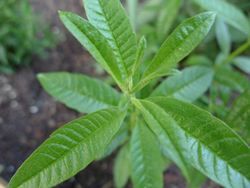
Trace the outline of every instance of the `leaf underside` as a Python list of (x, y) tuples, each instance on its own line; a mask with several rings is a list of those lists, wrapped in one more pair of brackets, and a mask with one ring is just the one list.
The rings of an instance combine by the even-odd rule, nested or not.
[(151, 95), (152, 96), (171, 96), (177, 99), (189, 102), (193, 102), (204, 94), (211, 84), (214, 75), (213, 70), (207, 67), (197, 66), (196, 66), (184, 69), (181, 73), (174, 76), (172, 76), (168, 78), (164, 81), (155, 89)]

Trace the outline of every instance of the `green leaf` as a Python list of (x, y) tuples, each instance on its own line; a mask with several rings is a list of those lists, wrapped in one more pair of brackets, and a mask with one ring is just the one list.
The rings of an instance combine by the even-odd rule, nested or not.
[[(151, 127), (155, 127), (159, 125), (167, 131), (171, 132), (176, 138), (175, 145), (184, 149), (182, 151), (185, 155), (185, 159), (201, 172), (216, 182), (217, 182), (226, 187), (245, 188), (250, 187), (250, 150), (246, 143), (223, 122), (213, 116), (209, 113), (191, 104), (180, 101), (172, 98), (162, 97), (157, 97), (146, 100), (134, 101), (135, 105), (139, 108), (148, 124), (151, 124)], [(170, 117), (173, 122), (168, 124)], [(157, 134), (159, 139), (163, 133), (162, 134)]]
[(209, 31), (215, 19), (215, 14), (211, 12), (207, 12), (195, 16), (189, 19), (188, 19), (178, 26), (175, 30), (167, 39), (163, 44), (158, 52), (144, 73), (142, 83), (145, 82), (147, 83), (150, 80), (154, 78), (166, 75), (176, 66), (176, 64), (189, 54), (205, 37)]
[(228, 67), (223, 66), (219, 68), (218, 68), (216, 73), (215, 76), (215, 81), (224, 86), (230, 87), (229, 88), (237, 91), (242, 92), (247, 88), (250, 87), (250, 84), (247, 78), (243, 75), (238, 72), (233, 70)]
[(217, 19), (216, 22), (216, 36), (219, 46), (223, 53), (228, 55), (230, 53), (231, 47), (231, 40), (229, 31), (227, 26), (221, 19)]
[(157, 26), (157, 28), (158, 40), (160, 41), (164, 40), (172, 26), (176, 18), (180, 7), (182, 3), (182, 0), (170, 0), (166, 1), (163, 1), (162, 5), (162, 9), (159, 14), (156, 26)]
[(131, 140), (130, 145), (131, 160), (132, 170), (132, 181), (135, 188), (163, 188), (163, 167), (162, 169), (163, 162), (159, 146), (155, 137), (147, 127), (144, 123), (138, 123), (133, 131)]
[(249, 36), (250, 34), (250, 23), (248, 19), (243, 13), (242, 11), (232, 4), (231, 4), (224, 0), (194, 0), (195, 3), (207, 10), (211, 11), (215, 11), (218, 15), (221, 18), (226, 22), (232, 26), (236, 28)]
[(126, 3), (127, 1), (127, 6), (129, 18), (131, 22), (134, 29), (134, 31), (137, 25), (137, 16), (138, 8), (137, 10), (138, 4), (138, 0), (127, 0)]
[(244, 56), (238, 56), (240, 57), (236, 57), (233, 61), (234, 65), (236, 65), (239, 69), (248, 74), (250, 74), (250, 57)]
[(125, 114), (117, 108), (109, 108), (111, 109), (102, 110), (73, 121), (67, 124), (53, 133), (50, 138), (46, 141), (26, 160), (13, 177), (10, 182), (9, 187), (14, 188), (18, 187), (23, 188), (48, 187), (52, 187), (75, 175), (76, 173), (85, 168), (88, 164), (94, 160), (102, 153), (107, 145), (118, 130)]
[[(134, 98), (133, 102), (138, 109), (140, 110), (143, 115), (146, 122), (150, 128), (154, 133), (158, 139), (161, 145), (162, 151), (164, 155), (165, 156), (172, 161), (176, 163), (176, 164), (181, 170), (183, 174), (189, 182), (191, 176), (189, 173), (190, 171), (190, 167), (189, 163), (185, 157), (186, 155), (185, 156), (186, 149), (181, 144), (182, 140), (181, 142), (182, 137), (178, 135), (175, 129), (173, 128), (169, 128), (169, 126), (174, 126), (175, 123), (173, 119), (161, 111), (163, 110), (155, 105), (151, 105), (155, 112), (157, 111), (159, 116), (155, 116), (150, 110), (149, 112), (145, 105), (141, 102), (143, 101), (139, 101), (135, 99)], [(157, 117), (162, 119), (161, 120), (160, 122), (157, 118)]]
[(250, 143), (250, 99), (250, 89), (248, 89), (238, 97), (231, 108), (230, 109), (229, 113), (226, 116), (225, 121), (234, 129), (249, 143)]
[(145, 37), (143, 36), (142, 36), (139, 42), (137, 52), (136, 59), (135, 63), (133, 67), (133, 74), (135, 74), (139, 67), (140, 67), (141, 63), (142, 60), (145, 52), (145, 50), (147, 46), (147, 42)]
[(193, 102), (203, 95), (207, 90), (211, 84), (213, 77), (214, 74), (212, 69), (206, 67), (198, 66), (193, 66), (195, 67), (190, 67), (183, 70), (181, 73), (174, 76), (168, 78), (164, 81), (153, 91), (152, 96), (172, 96), (176, 98), (177, 99), (183, 100), (189, 102)]
[(122, 147), (117, 156), (115, 160), (114, 167), (114, 180), (116, 188), (123, 188), (126, 184), (129, 178), (131, 172), (130, 155), (129, 149), (129, 145), (126, 145)]
[(210, 68), (213, 63), (208, 57), (201, 55), (193, 55), (191, 56), (187, 59), (187, 60), (186, 64), (189, 65), (195, 65), (206, 66), (210, 66)]
[(187, 183), (187, 188), (201, 188), (204, 183), (206, 180), (207, 179), (206, 176), (201, 173), (195, 169), (192, 169), (191, 175), (192, 173), (191, 181)]
[(135, 34), (132, 29), (131, 25), (123, 7), (119, 0), (108, 0), (110, 1), (102, 0), (84, 0), (84, 5), (86, 12), (86, 14), (89, 20), (102, 34), (106, 38), (114, 53), (116, 58), (116, 62), (122, 74), (123, 79), (126, 79), (131, 72), (132, 71), (132, 67), (135, 62), (136, 56), (137, 42)]
[(60, 12), (60, 17), (62, 21), (66, 27), (74, 36), (91, 54), (102, 67), (110, 74), (111, 74), (116, 81), (120, 86), (121, 87), (123, 87), (124, 83), (124, 79), (122, 77), (122, 72), (120, 72), (120, 68), (118, 66), (112, 49), (109, 45), (106, 39), (96, 28), (87, 21), (79, 16), (69, 12)]
[(103, 82), (102, 81), (78, 74), (65, 73), (49, 73), (39, 74), (38, 77), (43, 87), (48, 93), (67, 106), (80, 112), (86, 113), (90, 113), (95, 111), (113, 106), (118, 106), (120, 98), (120, 94), (115, 90), (108, 85)]
[(140, 29), (147, 25), (149, 23), (155, 20), (156, 17), (162, 2), (162, 0), (146, 0), (148, 1), (143, 1), (138, 8), (139, 8), (137, 18), (138, 19), (137, 24), (137, 28)]
[(116, 134), (112, 139), (111, 141), (106, 148), (104, 153), (100, 156), (99, 155), (98, 160), (101, 160), (106, 157), (112, 154), (118, 147), (122, 145), (127, 141), (129, 137), (128, 130), (128, 126), (126, 122), (123, 122), (123, 124), (119, 130)]

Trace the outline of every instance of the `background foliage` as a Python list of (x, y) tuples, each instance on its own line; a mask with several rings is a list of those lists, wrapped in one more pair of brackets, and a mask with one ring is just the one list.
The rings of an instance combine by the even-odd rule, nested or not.
[(46, 53), (46, 49), (55, 46), (58, 37), (56, 37), (49, 27), (49, 26), (38, 14), (33, 11), (28, 0), (5, 0), (0, 2), (0, 42), (0, 72), (11, 72), (20, 67), (25, 66), (31, 63), (31, 59), (33, 55), (37, 55), (41, 57), (45, 57)]

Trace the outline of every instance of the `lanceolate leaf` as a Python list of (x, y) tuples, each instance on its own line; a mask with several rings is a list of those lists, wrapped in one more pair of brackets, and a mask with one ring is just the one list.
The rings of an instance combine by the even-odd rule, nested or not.
[(127, 0), (127, 6), (129, 17), (129, 18), (134, 29), (134, 31), (137, 25), (137, 20), (138, 4), (138, 0)]
[(84, 5), (88, 19), (105, 37), (110, 45), (115, 55), (117, 63), (121, 72), (122, 72), (123, 79), (126, 79), (128, 75), (132, 69), (132, 67), (135, 61), (136, 55), (136, 37), (128, 18), (126, 15), (125, 11), (121, 4), (119, 0), (84, 0)]
[[(250, 186), (250, 150), (246, 143), (243, 142), (241, 138), (237, 135), (224, 123), (207, 112), (191, 104), (185, 103), (172, 98), (160, 97), (156, 97), (146, 100), (136, 101), (137, 106), (140, 108), (148, 124), (153, 123), (152, 127), (158, 124), (165, 127), (166, 130), (174, 132), (179, 137), (175, 143), (177, 145), (181, 145), (186, 151), (185, 153), (186, 157), (193, 166), (213, 180), (226, 187), (242, 188), (246, 188)], [(169, 124), (164, 123), (171, 117), (175, 123)], [(153, 121), (149, 121), (149, 117), (150, 116)]]
[(242, 135), (249, 144), (250, 142), (250, 89), (247, 89), (244, 93), (240, 95), (234, 103), (233, 106), (230, 111), (227, 115), (225, 119), (228, 124), (234, 129)]
[[(189, 182), (191, 175), (189, 174), (190, 168), (189, 163), (186, 159), (185, 156), (186, 156), (185, 152), (187, 152), (185, 146), (181, 146), (182, 139), (184, 139), (184, 134), (182, 135), (176, 134), (177, 132), (174, 127), (178, 127), (173, 119), (168, 115), (159, 107), (153, 104), (152, 104), (153, 111), (154, 109), (155, 114), (148, 110), (145, 104), (141, 101), (141, 102), (137, 100), (133, 100), (133, 101), (136, 106), (142, 113), (146, 122), (150, 128), (154, 133), (160, 142), (162, 149), (163, 152), (166, 157), (176, 163), (181, 170), (183, 174), (187, 179)], [(144, 101), (150, 104), (148, 105), (151, 105), (148, 101)], [(157, 110), (157, 116), (155, 115)]]
[(158, 52), (152, 61), (149, 65), (144, 74), (142, 82), (146, 82), (151, 79), (165, 75), (167, 75), (176, 64), (191, 52), (205, 37), (209, 31), (215, 19), (215, 14), (211, 12), (207, 12), (195, 16), (185, 21), (181, 24), (175, 30), (167, 39), (163, 44)]
[(132, 178), (133, 184), (135, 188), (163, 188), (163, 174), (162, 176), (163, 170), (163, 162), (159, 146), (154, 135), (150, 131), (145, 124), (141, 123), (136, 126), (133, 132), (130, 144), (131, 159), (132, 171)]
[(123, 188), (126, 184), (128, 180), (131, 173), (130, 154), (129, 144), (123, 146), (119, 152), (115, 160), (114, 167), (114, 180), (116, 187), (117, 188)]
[(92, 25), (87, 21), (79, 16), (72, 13), (66, 12), (60, 12), (60, 17), (62, 21), (66, 27), (74, 36), (92, 55), (97, 61), (108, 73), (112, 75), (114, 79), (118, 82), (118, 83), (122, 88), (122, 83), (124, 83), (124, 79), (122, 77), (122, 73), (119, 68), (116, 61), (115, 56), (112, 49), (109, 45), (105, 37)]
[(249, 36), (250, 34), (250, 22), (240, 9), (224, 0), (194, 0), (194, 2), (195, 2), (205, 9), (211, 11), (215, 11), (218, 15), (220, 17), (229, 24), (233, 26)]
[(145, 50), (147, 46), (147, 42), (145, 37), (144, 36), (142, 37), (141, 38), (139, 42), (137, 52), (136, 59), (135, 63), (133, 67), (133, 75), (136, 71), (140, 71), (137, 69), (140, 67), (141, 63), (142, 60), (145, 52)]
[(63, 73), (48, 73), (46, 74), (39, 74), (38, 76), (39, 80), (44, 88), (48, 93), (67, 106), (76, 110), (80, 112), (86, 113), (90, 113), (95, 111), (113, 106), (118, 106), (120, 95), (119, 93), (108, 85), (101, 81), (85, 76), (79, 74)]
[(221, 50), (224, 54), (228, 55), (230, 53), (231, 47), (231, 41), (230, 34), (228, 28), (228, 27), (224, 22), (223, 20), (219, 19), (217, 19), (216, 22), (216, 37)]
[(160, 12), (157, 22), (157, 28), (158, 40), (161, 41), (166, 37), (172, 25), (176, 18), (180, 7), (182, 3), (182, 0), (166, 0), (168, 1), (163, 1), (162, 5), (162, 9)]
[(52, 187), (55, 185), (71, 177), (84, 168), (98, 156), (103, 153), (104, 149), (118, 130), (125, 114), (117, 108), (109, 108), (111, 109), (102, 110), (78, 119), (71, 122), (54, 132), (50, 138), (46, 141), (25, 161), (11, 180), (9, 187), (12, 188), (18, 188)]
[(153, 91), (152, 96), (172, 96), (178, 99), (183, 100), (188, 102), (192, 102), (202, 96), (209, 87), (211, 84), (213, 77), (213, 70), (207, 67), (197, 66), (196, 66), (184, 69), (181, 73), (166, 79), (165, 81), (164, 81)]

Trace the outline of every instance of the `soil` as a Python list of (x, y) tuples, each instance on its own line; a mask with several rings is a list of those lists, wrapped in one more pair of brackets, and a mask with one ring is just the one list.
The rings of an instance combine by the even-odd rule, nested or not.
[[(23, 69), (12, 75), (0, 75), (0, 176), (7, 182), (22, 163), (34, 150), (40, 144), (56, 129), (65, 123), (82, 115), (69, 109), (57, 102), (43, 91), (36, 78), (36, 74), (42, 72), (61, 71), (78, 72), (97, 77), (104, 77), (94, 67), (90, 56), (68, 32), (64, 28), (60, 22), (57, 15), (57, 10), (65, 10), (75, 12), (83, 16), (81, 0), (64, 1), (60, 0), (49, 0), (37, 1), (33, 0), (32, 2), (35, 11), (39, 14), (43, 14), (48, 23), (52, 23), (53, 31), (62, 31), (65, 35), (65, 40), (54, 49), (48, 52), (49, 55), (47, 59), (41, 59), (34, 57), (32, 66)], [(99, 162), (95, 162), (90, 165), (83, 171), (78, 174), (73, 178), (56, 187), (75, 188), (85, 187), (88, 188), (113, 188), (112, 173), (113, 155), (107, 159)], [(177, 187), (181, 188), (185, 187), (184, 180), (175, 166), (172, 166), (165, 174), (165, 187)], [(205, 187), (219, 187), (211, 182), (208, 182)]]

